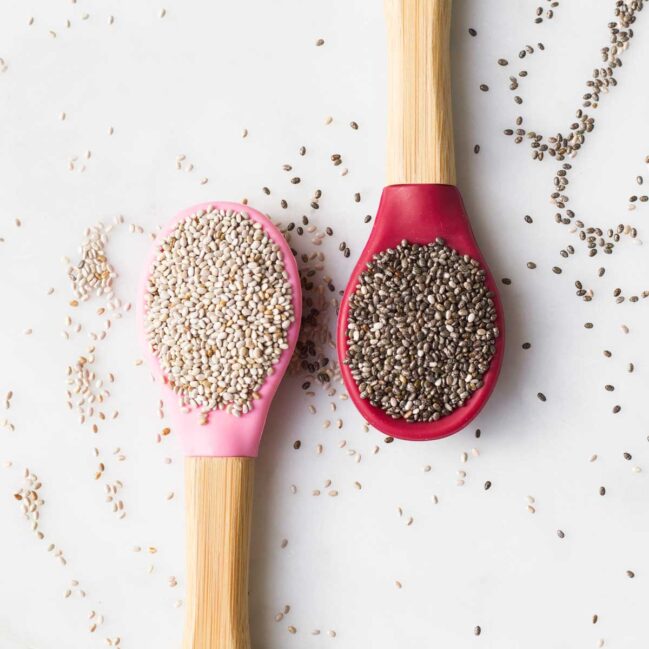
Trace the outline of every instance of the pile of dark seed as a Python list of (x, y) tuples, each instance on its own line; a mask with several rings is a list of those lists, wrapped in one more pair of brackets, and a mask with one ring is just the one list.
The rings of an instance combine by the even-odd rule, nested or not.
[(461, 407), (483, 383), (482, 378), (495, 354), (495, 341), (499, 334), (496, 324), (497, 316), (492, 294), (485, 283), (485, 272), (476, 260), (459, 254), (439, 239), (428, 245), (411, 244), (404, 240), (400, 245), (377, 254), (362, 273), (349, 303), (350, 308), (347, 329), (348, 350), (346, 360), (362, 397), (394, 418), (402, 418), (411, 421), (435, 421)]

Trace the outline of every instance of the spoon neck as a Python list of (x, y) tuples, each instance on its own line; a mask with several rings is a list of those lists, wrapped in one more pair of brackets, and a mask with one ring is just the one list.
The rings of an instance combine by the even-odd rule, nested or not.
[[(430, 242), (439, 237), (449, 241), (454, 246), (464, 250), (464, 245), (471, 246), (467, 252), (474, 253), (475, 244), (461, 195), (457, 187), (449, 184), (418, 183), (390, 185), (384, 188), (375, 223), (376, 236), (380, 237), (382, 243), (392, 247), (404, 239), (414, 243)], [(379, 248), (386, 247), (380, 244)]]

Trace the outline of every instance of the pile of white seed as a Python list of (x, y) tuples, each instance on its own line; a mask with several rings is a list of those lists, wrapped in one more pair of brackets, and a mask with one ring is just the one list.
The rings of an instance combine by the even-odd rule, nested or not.
[(485, 282), (485, 271), (477, 261), (446, 246), (441, 238), (427, 245), (411, 244), (404, 240), (395, 249), (388, 249), (374, 256), (363, 272), (350, 299), (347, 329), (348, 350), (346, 359), (361, 396), (393, 417), (410, 421), (435, 421), (457, 409), (483, 384), (482, 379), (495, 353), (495, 341), (500, 333), (496, 325), (497, 315), (492, 295)]
[(98, 296), (105, 294), (112, 298), (112, 284), (116, 274), (108, 260), (105, 248), (108, 238), (108, 232), (102, 223), (88, 228), (85, 232), (85, 239), (80, 247), (80, 261), (75, 265), (68, 265), (68, 275), (71, 281), (73, 291), (78, 300), (86, 301), (94, 294)]
[(235, 415), (244, 414), (250, 410), (260, 388), (287, 346), (287, 331), (294, 319), (291, 287), (280, 248), (264, 231), (263, 227), (244, 213), (210, 208), (181, 221), (162, 242), (150, 276), (145, 300), (147, 337), (172, 387), (186, 406), (200, 408), (204, 411), (224, 409)]
[[(116, 409), (109, 415), (104, 409), (111, 395), (107, 383), (113, 384), (115, 378), (113, 374), (109, 373), (106, 380), (99, 376), (96, 370), (96, 351), (94, 346), (88, 348), (86, 355), (80, 355), (74, 365), (68, 366), (66, 370), (66, 404), (69, 410), (76, 411), (81, 425), (94, 420), (104, 421), (108, 419), (116, 419), (119, 413)], [(96, 434), (99, 430), (98, 423), (92, 423), (92, 432)]]
[(44, 539), (44, 534), (39, 530), (40, 508), (45, 502), (40, 496), (39, 491), (42, 485), (36, 474), (32, 473), (29, 469), (25, 469), (24, 474), (24, 484), (22, 488), (14, 494), (14, 499), (20, 503), (20, 507), (23, 514), (30, 524), (32, 530), (39, 540)]

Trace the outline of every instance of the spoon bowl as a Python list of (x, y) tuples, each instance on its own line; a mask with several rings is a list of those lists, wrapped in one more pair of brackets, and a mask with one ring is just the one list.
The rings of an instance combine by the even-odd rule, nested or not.
[[(337, 346), (342, 376), (347, 390), (357, 408), (369, 424), (387, 435), (406, 440), (419, 441), (439, 439), (450, 435), (464, 428), (481, 410), (495, 387), (502, 363), (504, 351), (504, 316), (496, 285), (474, 238), (459, 191), (455, 186), (444, 184), (402, 184), (389, 186), (384, 189), (370, 238), (353, 270), (341, 302), (337, 332)], [(472, 394), (464, 405), (436, 421), (426, 422), (410, 422), (392, 417), (360, 396), (360, 392), (345, 361), (347, 354), (347, 324), (349, 316), (349, 301), (357, 286), (360, 275), (375, 255), (389, 248), (394, 248), (405, 239), (409, 242), (424, 245), (435, 241), (440, 236), (446, 245), (463, 255), (468, 255), (479, 262), (486, 273), (486, 281), (496, 308), (499, 335), (495, 342), (496, 351), (483, 378), (483, 385)]]
[[(250, 207), (230, 202), (208, 202), (195, 205), (179, 212), (160, 232), (145, 261), (145, 272), (140, 281), (137, 305), (137, 316), (138, 330), (143, 352), (156, 379), (162, 385), (162, 396), (166, 411), (172, 422), (186, 456), (237, 457), (256, 457), (270, 405), (289, 363), (298, 338), (301, 315), (301, 286), (296, 262), (288, 244), (281, 233), (266, 216)], [(280, 248), (291, 287), (294, 319), (287, 332), (288, 348), (284, 350), (273, 369), (273, 373), (267, 377), (259, 391), (260, 398), (254, 401), (253, 407), (247, 414), (237, 417), (222, 410), (211, 410), (206, 424), (200, 425), (200, 410), (195, 408), (189, 410), (181, 408), (178, 396), (170, 386), (157, 357), (152, 351), (146, 335), (145, 297), (148, 290), (149, 274), (160, 248), (160, 241), (164, 240), (179, 223), (201, 210), (207, 211), (211, 208), (218, 210), (230, 210), (246, 213), (252, 220), (261, 224), (266, 235)]]

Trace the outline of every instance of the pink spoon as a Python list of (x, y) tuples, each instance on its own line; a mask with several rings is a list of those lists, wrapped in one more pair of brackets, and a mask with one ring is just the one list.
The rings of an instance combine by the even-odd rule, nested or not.
[[(138, 328), (144, 351), (155, 376), (162, 386), (162, 395), (166, 410), (179, 437), (185, 458), (185, 477), (187, 524), (187, 592), (184, 649), (250, 649), (248, 610), (248, 566), (252, 504), (253, 468), (270, 404), (290, 361), (298, 336), (301, 317), (301, 288), (297, 265), (289, 246), (280, 232), (264, 215), (244, 205), (226, 202), (211, 202), (193, 206), (182, 211), (162, 230), (146, 261), (146, 270), (140, 285), (137, 306)], [(247, 414), (237, 417), (222, 410), (210, 411), (207, 424), (200, 424), (200, 412), (197, 408), (186, 412), (181, 409), (178, 398), (169, 385), (156, 356), (151, 350), (145, 331), (145, 296), (147, 292), (149, 272), (159, 251), (161, 241), (171, 233), (179, 221), (211, 206), (217, 209), (245, 212), (253, 220), (262, 224), (264, 231), (280, 248), (292, 290), (292, 304), (295, 318), (287, 333), (288, 348), (283, 351), (271, 374), (259, 390), (260, 397)]]
[[(432, 440), (450, 435), (464, 428), (481, 410), (495, 387), (504, 354), (504, 316), (496, 285), (474, 238), (459, 191), (455, 186), (455, 168), (452, 127), (449, 48), (451, 15), (451, 0), (385, 0), (388, 29), (389, 75), (388, 185), (384, 190), (370, 237), (350, 277), (340, 308), (337, 333), (337, 345), (343, 380), (356, 407), (370, 424), (387, 435), (408, 440)], [(479, 261), (487, 273), (486, 282), (493, 295), (500, 334), (496, 341), (496, 352), (480, 386), (462, 407), (434, 422), (408, 422), (402, 419), (394, 419), (362, 398), (348, 366), (344, 364), (347, 353), (347, 328), (350, 298), (358, 283), (358, 277), (375, 254), (398, 245), (404, 238), (411, 243), (428, 244), (438, 237), (443, 238), (448, 246)]]

